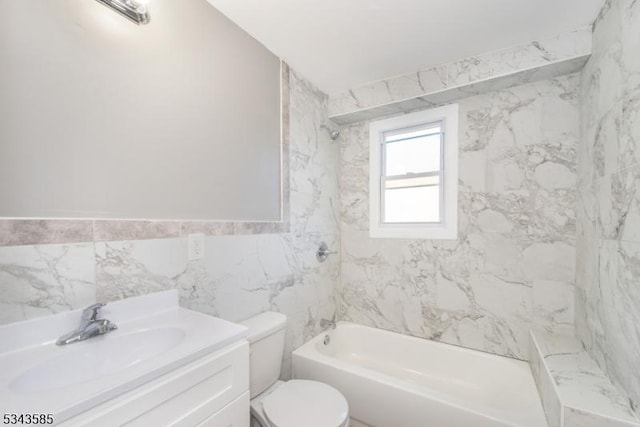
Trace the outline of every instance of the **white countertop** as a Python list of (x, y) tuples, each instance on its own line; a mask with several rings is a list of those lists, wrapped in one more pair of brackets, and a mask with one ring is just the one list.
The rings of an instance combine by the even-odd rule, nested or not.
[[(100, 317), (117, 324), (118, 330), (80, 342), (61, 346), (55, 344), (56, 338), (78, 327), (81, 310), (8, 325), (0, 326), (0, 412), (5, 413), (52, 413), (58, 423), (201, 357), (221, 349), (230, 344), (243, 340), (247, 334), (247, 327), (178, 307), (177, 291), (168, 291), (110, 303), (102, 309)], [(96, 373), (104, 370), (107, 374), (82, 381), (72, 380), (70, 384), (54, 385), (67, 380), (66, 372), (54, 372), (50, 374), (31, 376), (31, 383), (39, 381), (39, 376), (50, 376), (55, 378), (42, 378), (44, 386), (36, 385), (36, 390), (16, 386), (17, 379), (25, 378), (25, 372), (56, 360), (64, 360), (66, 354), (90, 365), (96, 359)], [(139, 351), (130, 347), (132, 341), (139, 347), (144, 338), (139, 341), (132, 340), (131, 333), (137, 337), (154, 330), (175, 332), (171, 336), (178, 337), (178, 342), (161, 348), (158, 354), (139, 362), (132, 353)], [(115, 354), (129, 352), (123, 359), (127, 365), (104, 368), (111, 360), (94, 356), (105, 349)], [(129, 343), (128, 348), (113, 349), (119, 343)], [(74, 371), (67, 374), (73, 377)]]

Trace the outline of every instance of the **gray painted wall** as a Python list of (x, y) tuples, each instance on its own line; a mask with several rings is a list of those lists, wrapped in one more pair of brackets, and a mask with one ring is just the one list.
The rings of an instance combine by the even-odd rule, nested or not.
[(272, 220), (280, 219), (280, 64), (278, 58), (203, 0), (156, 0), (150, 3), (151, 24), (139, 27), (94, 0), (0, 0), (0, 201), (0, 217), (61, 217), (159, 219)]

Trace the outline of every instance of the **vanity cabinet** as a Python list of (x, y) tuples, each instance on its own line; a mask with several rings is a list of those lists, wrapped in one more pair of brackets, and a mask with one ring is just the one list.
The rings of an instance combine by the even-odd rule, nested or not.
[(249, 346), (247, 341), (242, 340), (211, 354), (199, 358), (174, 370), (170, 370), (165, 374), (130, 391), (109, 400), (59, 424), (64, 427), (76, 427), (80, 426), (103, 427), (125, 426), (132, 427), (165, 426), (186, 427), (249, 427)]

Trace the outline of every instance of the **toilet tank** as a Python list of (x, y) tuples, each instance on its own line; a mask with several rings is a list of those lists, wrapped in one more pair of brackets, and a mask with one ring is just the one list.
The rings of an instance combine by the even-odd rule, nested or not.
[(250, 344), (250, 392), (251, 398), (257, 396), (278, 380), (280, 376), (284, 349), (285, 336), (286, 316), (280, 313), (274, 312), (264, 312), (240, 323), (249, 329), (247, 338)]

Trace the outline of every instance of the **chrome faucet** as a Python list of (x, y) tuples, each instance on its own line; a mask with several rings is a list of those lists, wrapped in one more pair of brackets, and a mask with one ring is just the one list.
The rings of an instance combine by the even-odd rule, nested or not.
[(322, 318), (320, 321), (320, 325), (323, 330), (328, 328), (335, 329), (337, 325), (335, 315), (335, 313), (331, 320)]
[(92, 337), (105, 334), (118, 328), (117, 326), (106, 319), (98, 319), (100, 309), (106, 305), (105, 303), (98, 303), (93, 305), (92, 305), (83, 310), (79, 327), (75, 330), (58, 338), (56, 342), (57, 345), (64, 345), (88, 339)]

